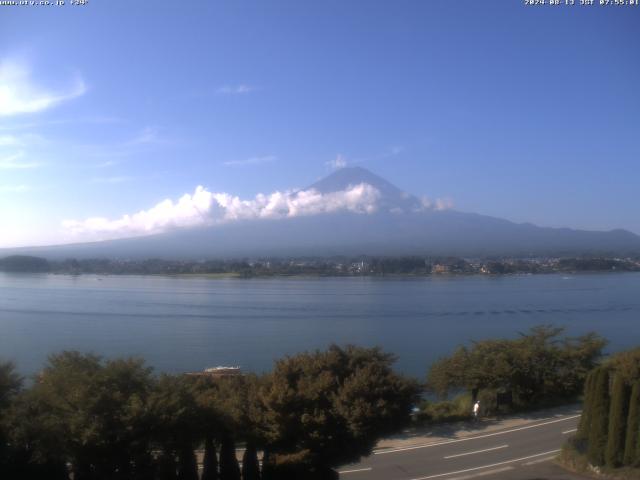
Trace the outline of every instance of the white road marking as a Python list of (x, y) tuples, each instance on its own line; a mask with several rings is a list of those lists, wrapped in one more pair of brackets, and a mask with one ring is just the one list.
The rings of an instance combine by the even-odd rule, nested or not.
[(463, 473), (507, 464), (512, 463), (518, 462), (529, 459), (552, 454), (560, 452), (560, 449), (551, 451), (511, 460), (505, 461), (483, 466), (466, 469), (457, 471), (427, 476), (415, 478), (410, 480), (424, 480)]
[(544, 458), (535, 460), (525, 463), (521, 464), (524, 466), (528, 466), (532, 465), (549, 461), (553, 460), (556, 457), (554, 456)]
[(449, 440), (445, 441), (408, 447), (404, 447), (373, 452), (374, 455), (386, 454), (405, 451), (432, 447), (454, 443), (468, 441), (500, 435), (539, 427), (573, 419), (580, 417), (580, 414), (559, 419), (553, 420), (538, 424), (515, 428), (510, 430), (492, 433), (459, 439)]
[(475, 451), (458, 454), (443, 457), (445, 458), (443, 459), (448, 459), (475, 454), (480, 453), (496, 450), (506, 448), (508, 448), (508, 445), (504, 445)]
[(577, 428), (572, 429), (568, 430), (562, 432), (562, 434), (567, 434), (572, 433), (577, 431)]
[(454, 477), (448, 480), (467, 480), (473, 478), (491, 475), (515, 469), (511, 466), (507, 466), (497, 469), (495, 469), (479, 473), (462, 476), (458, 477)]
[(370, 466), (369, 468), (365, 468), (348, 470), (339, 471), (338, 473), (341, 474), (355, 473), (360, 472), (371, 471), (372, 469)]

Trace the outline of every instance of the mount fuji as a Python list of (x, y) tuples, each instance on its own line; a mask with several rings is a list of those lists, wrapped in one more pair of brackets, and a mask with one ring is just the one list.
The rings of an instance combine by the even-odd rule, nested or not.
[[(640, 250), (640, 237), (626, 230), (596, 231), (541, 227), (478, 214), (461, 212), (431, 203), (403, 191), (384, 179), (363, 168), (349, 167), (338, 170), (300, 192), (331, 201), (336, 198), (335, 194), (363, 185), (374, 194), (367, 205), (356, 208), (341, 208), (340, 204), (299, 215), (282, 215), (275, 217), (242, 218), (231, 221), (176, 228), (158, 234), (88, 243), (0, 250), (0, 256), (20, 253), (55, 259), (72, 257), (81, 258), (150, 258), (187, 259), (276, 256), (284, 257), (350, 255), (373, 255), (492, 256), (572, 256), (586, 254), (616, 255), (637, 254)], [(292, 191), (291, 198), (299, 198)]]

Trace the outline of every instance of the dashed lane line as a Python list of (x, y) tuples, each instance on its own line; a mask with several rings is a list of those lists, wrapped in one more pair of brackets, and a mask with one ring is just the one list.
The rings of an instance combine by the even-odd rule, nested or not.
[(370, 471), (373, 469), (370, 467), (366, 468), (347, 470), (340, 471), (337, 473), (341, 474), (345, 474), (363, 472)]
[(577, 431), (577, 428), (572, 429), (568, 430), (562, 432), (562, 434), (567, 434), (572, 433)]
[(558, 450), (550, 451), (528, 456), (496, 463), (488, 465), (471, 468), (457, 471), (438, 474), (410, 479), (413, 480), (425, 480), (464, 473), (508, 464), (543, 456), (548, 456), (560, 452), (559, 448)]
[(466, 480), (479, 477), (491, 475), (515, 469), (511, 466), (504, 467), (487, 471), (458, 477), (454, 477), (448, 480)]
[(465, 456), (492, 451), (500, 449), (508, 448), (507, 444), (499, 446), (485, 449), (469, 452), (452, 455), (446, 456), (445, 455), (444, 459), (450, 459)]

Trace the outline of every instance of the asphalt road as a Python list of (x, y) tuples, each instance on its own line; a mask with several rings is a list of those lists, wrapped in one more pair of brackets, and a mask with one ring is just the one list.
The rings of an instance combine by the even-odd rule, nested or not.
[[(541, 478), (536, 474), (537, 470), (549, 471), (549, 464), (569, 436), (575, 431), (580, 416), (570, 415), (535, 422), (526, 425), (458, 439), (447, 440), (434, 443), (394, 449), (380, 450), (357, 464), (349, 465), (340, 469), (340, 478), (346, 480), (460, 480), (478, 477), (491, 478)], [(555, 477), (551, 474), (546, 478), (580, 478), (569, 475)], [(527, 476), (518, 477), (519, 472)]]

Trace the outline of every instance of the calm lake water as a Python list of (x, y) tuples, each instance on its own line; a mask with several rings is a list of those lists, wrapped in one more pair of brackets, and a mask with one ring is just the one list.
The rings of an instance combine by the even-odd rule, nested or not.
[(614, 351), (640, 344), (640, 273), (485, 277), (369, 278), (318, 278), (222, 279), (122, 276), (67, 276), (0, 273), (0, 358), (14, 360), (24, 375), (40, 370), (48, 354), (65, 349), (90, 351), (107, 356), (140, 355), (160, 371), (181, 372), (219, 365), (241, 365), (245, 370), (262, 371), (270, 369), (274, 358), (308, 349), (325, 347), (332, 342), (368, 346), (379, 345), (398, 355), (398, 369), (422, 378), (431, 361), (451, 351), (458, 344), (495, 336), (512, 337), (538, 323), (565, 326), (571, 335), (595, 330), (610, 341), (609, 350)]

